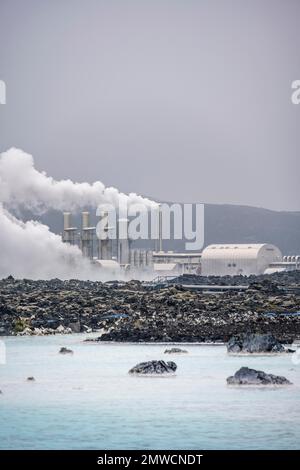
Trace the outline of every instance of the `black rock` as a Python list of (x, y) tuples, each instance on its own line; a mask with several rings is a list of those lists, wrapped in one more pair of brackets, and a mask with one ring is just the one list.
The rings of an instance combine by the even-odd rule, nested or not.
[(173, 373), (177, 370), (177, 365), (173, 362), (171, 361), (167, 362), (160, 360), (161, 361), (152, 360), (154, 361), (143, 362), (138, 364), (128, 371), (131, 374), (168, 374)]
[(286, 351), (282, 345), (273, 335), (269, 334), (244, 334), (231, 337), (227, 345), (227, 351), (230, 353), (278, 353)]
[(61, 354), (73, 354), (73, 351), (72, 350), (65, 347), (61, 347), (60, 351), (58, 352)]
[(167, 349), (163, 352), (166, 354), (169, 354), (188, 353), (188, 351), (183, 349), (174, 347), (174, 348)]
[(27, 381), (35, 381), (35, 378), (32, 376), (28, 377), (27, 376)]
[[(73, 331), (83, 331), (87, 328), (93, 331), (101, 331), (100, 341), (137, 342), (168, 342), (171, 348), (174, 343), (217, 341), (227, 342), (232, 336), (254, 332), (264, 335), (269, 332), (283, 344), (292, 344), (293, 340), (300, 335), (300, 270), (291, 272), (254, 276), (214, 276), (206, 277), (194, 275), (186, 275), (159, 287), (135, 281), (107, 283), (75, 280), (40, 280), (0, 279), (0, 335), (24, 335), (69, 333)], [(221, 293), (217, 296), (183, 288), (181, 284), (236, 285), (250, 286), (239, 293), (228, 291)]]
[(251, 369), (247, 367), (242, 367), (236, 372), (234, 376), (227, 377), (227, 384), (232, 385), (291, 385), (291, 382), (284, 377), (266, 373), (262, 371), (258, 371), (254, 369)]

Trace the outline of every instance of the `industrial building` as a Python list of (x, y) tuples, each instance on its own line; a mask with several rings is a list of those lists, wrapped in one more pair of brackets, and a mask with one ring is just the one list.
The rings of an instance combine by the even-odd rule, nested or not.
[(69, 212), (63, 212), (64, 221), (62, 238), (64, 242), (76, 245), (81, 249), (83, 255), (100, 268), (109, 272), (117, 277), (120, 273), (125, 274), (130, 271), (135, 272), (153, 270), (152, 250), (135, 249), (131, 249), (128, 234), (128, 220), (123, 218), (118, 219), (116, 239), (112, 239), (109, 232), (112, 228), (108, 226), (108, 212), (101, 212), (100, 217), (106, 225), (99, 239), (96, 233), (96, 227), (90, 225), (90, 214), (87, 210), (81, 213), (81, 230), (72, 225), (72, 214)]
[(130, 240), (128, 236), (128, 219), (122, 218), (118, 219), (116, 239), (111, 239), (110, 234), (111, 227), (108, 226), (108, 216), (107, 212), (100, 212), (100, 217), (106, 225), (99, 239), (96, 233), (96, 227), (90, 225), (90, 214), (87, 210), (81, 213), (81, 231), (72, 225), (72, 215), (69, 211), (64, 213), (64, 225), (62, 237), (63, 241), (78, 246), (81, 250), (84, 256), (90, 259), (94, 264), (116, 276), (120, 273), (140, 277), (144, 274), (148, 278), (157, 276), (174, 275), (174, 276), (187, 273), (200, 273), (200, 267), (201, 253), (182, 253), (166, 252), (162, 251), (162, 220), (161, 215), (159, 218), (158, 239), (154, 241), (155, 251), (148, 249), (132, 248)]
[(265, 272), (265, 274), (271, 274), (275, 272), (292, 271), (296, 270), (300, 270), (300, 256), (298, 255), (292, 255), (288, 256), (283, 256), (283, 257), (282, 261), (276, 262), (271, 263), (269, 267)]
[(62, 237), (64, 242), (79, 246), (84, 256), (101, 269), (106, 271), (117, 278), (123, 276), (142, 278), (154, 278), (158, 276), (176, 276), (184, 274), (200, 274), (204, 276), (249, 275), (271, 274), (276, 272), (300, 269), (300, 256), (283, 256), (280, 250), (272, 244), (213, 244), (208, 246), (201, 252), (188, 252), (180, 253), (162, 250), (162, 241), (161, 218), (159, 220), (158, 240), (155, 240), (154, 250), (147, 249), (133, 248), (128, 235), (128, 219), (120, 218), (117, 225), (116, 239), (112, 239), (109, 235), (111, 229), (108, 225), (108, 214), (104, 212), (99, 215), (103, 222), (104, 229), (100, 238), (96, 235), (96, 227), (90, 225), (90, 213), (86, 211), (81, 213), (81, 231), (72, 225), (72, 217), (70, 212), (64, 212), (64, 228)]
[(201, 260), (201, 271), (202, 275), (207, 276), (216, 275), (220, 276), (229, 275), (255, 275), (264, 274), (271, 264), (281, 262), (283, 257), (281, 252), (276, 246), (269, 244), (214, 244), (208, 246), (203, 250)]
[(171, 251), (166, 252), (162, 251), (157, 252), (153, 252), (153, 263), (154, 271), (161, 275), (166, 275), (197, 274), (201, 274), (201, 253), (193, 252), (179, 253)]

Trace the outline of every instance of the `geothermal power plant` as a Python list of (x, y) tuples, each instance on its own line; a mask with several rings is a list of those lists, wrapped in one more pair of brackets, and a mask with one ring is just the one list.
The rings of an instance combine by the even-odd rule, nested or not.
[[(104, 272), (117, 277), (144, 278), (153, 279), (159, 277), (170, 277), (185, 274), (195, 274), (207, 276), (222, 276), (271, 274), (277, 272), (300, 270), (300, 255), (294, 255), (284, 256), (278, 247), (268, 243), (242, 244), (214, 244), (206, 246), (201, 252), (176, 252), (163, 250), (162, 227), (162, 220), (159, 215), (158, 237), (153, 243), (153, 249), (144, 249), (133, 247), (133, 243), (128, 236), (128, 219), (118, 218), (116, 238), (112, 239), (110, 235), (111, 228), (108, 224), (108, 213), (104, 212), (100, 213), (100, 220), (106, 221), (103, 226), (102, 235), (98, 238), (96, 227), (91, 224), (90, 212), (85, 211), (81, 213), (81, 229), (72, 225), (72, 214), (64, 211), (63, 218), (63, 233), (62, 238), (64, 242), (73, 245), (79, 246), (84, 257)], [(119, 237), (120, 232), (123, 236)]]

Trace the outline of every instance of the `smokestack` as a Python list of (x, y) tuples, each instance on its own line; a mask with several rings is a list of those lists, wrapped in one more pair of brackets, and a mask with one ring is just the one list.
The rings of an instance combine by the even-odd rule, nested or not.
[(87, 229), (85, 228), (89, 228), (90, 224), (90, 213), (86, 211), (85, 211), (83, 212), (82, 213), (82, 230)]
[(98, 243), (98, 255), (99, 259), (106, 260), (111, 260), (112, 258), (112, 241), (110, 238), (110, 230), (108, 218), (109, 214), (107, 211), (101, 211), (100, 215), (100, 219), (104, 221), (103, 234), (101, 234), (101, 238), (99, 238)]
[[(121, 201), (129, 207), (138, 203), (144, 204), (149, 208), (156, 208), (156, 203), (133, 193), (126, 195), (113, 188), (106, 188), (99, 180), (92, 184), (84, 183), (74, 183), (70, 179), (57, 181), (43, 172), (38, 171), (35, 167), (33, 157), (15, 148), (0, 154), (0, 226), (1, 252), (0, 275), (16, 274), (17, 277), (39, 278), (41, 276), (45, 278), (57, 277), (68, 278), (73, 275), (82, 278), (84, 269), (89, 276), (93, 270), (90, 263), (85, 259), (77, 246), (69, 246), (70, 243), (76, 243), (81, 240), (77, 229), (71, 226), (71, 213), (79, 212), (84, 207), (98, 208), (101, 204), (118, 208)], [(62, 237), (50, 232), (48, 227), (37, 222), (29, 222), (23, 223), (15, 218), (8, 210), (13, 209), (18, 209), (19, 206), (39, 215), (51, 209), (62, 211), (70, 210), (60, 219), (63, 226), (63, 240), (67, 244), (62, 244)], [(89, 217), (84, 216), (82, 234), (81, 238), (91, 238), (89, 246), (93, 244), (93, 234), (94, 228), (89, 227)], [(105, 254), (103, 258), (112, 259), (112, 244), (109, 238), (103, 248)], [(74, 267), (73, 261), (78, 267), (78, 272)], [(106, 230), (113, 231), (115, 227)]]
[(155, 251), (157, 252), (161, 252), (163, 251), (162, 238), (162, 215), (161, 204), (159, 204), (157, 217), (158, 221), (158, 231), (157, 238), (155, 241)]
[(65, 212), (63, 213), (64, 225), (64, 231), (70, 228), (71, 228), (71, 213), (69, 212)]
[(140, 266), (140, 250), (136, 249), (134, 251), (134, 266), (137, 268), (141, 267)]
[(63, 242), (69, 243), (74, 245), (75, 243), (75, 237), (76, 229), (75, 227), (71, 227), (71, 213), (69, 212), (64, 212), (63, 215)]
[(121, 265), (129, 264), (130, 258), (129, 249), (128, 226), (128, 219), (126, 218), (120, 218), (118, 222), (118, 260)]
[(82, 212), (82, 224), (81, 245), (83, 255), (91, 259), (93, 258), (93, 242), (95, 227), (90, 227), (90, 213), (86, 211)]
[(162, 238), (162, 216), (161, 205), (159, 205), (159, 251), (161, 252), (163, 251)]

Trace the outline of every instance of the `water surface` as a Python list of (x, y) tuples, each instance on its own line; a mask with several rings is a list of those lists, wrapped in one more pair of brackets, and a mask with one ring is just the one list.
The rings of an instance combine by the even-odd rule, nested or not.
[[(185, 355), (164, 355), (165, 344), (96, 344), (82, 342), (87, 335), (68, 335), (64, 336), (4, 338), (7, 350), (7, 365), (0, 365), (0, 389), (4, 392), (0, 396), (0, 449), (225, 449), (298, 449), (300, 444), (300, 365), (294, 365), (289, 355), (268, 357), (264, 356), (238, 357), (228, 356), (224, 346), (194, 345), (180, 345), (190, 352)], [(236, 388), (226, 386), (226, 378), (242, 366), (248, 366), (285, 376), (295, 384), (289, 387), (269, 388)], [(139, 362), (153, 359), (174, 360), (179, 367), (174, 377), (136, 377), (127, 375), (128, 370)], [(74, 352), (73, 356), (57, 354), (61, 346), (70, 347)], [(35, 376), (36, 382), (26, 382), (27, 376)]]

